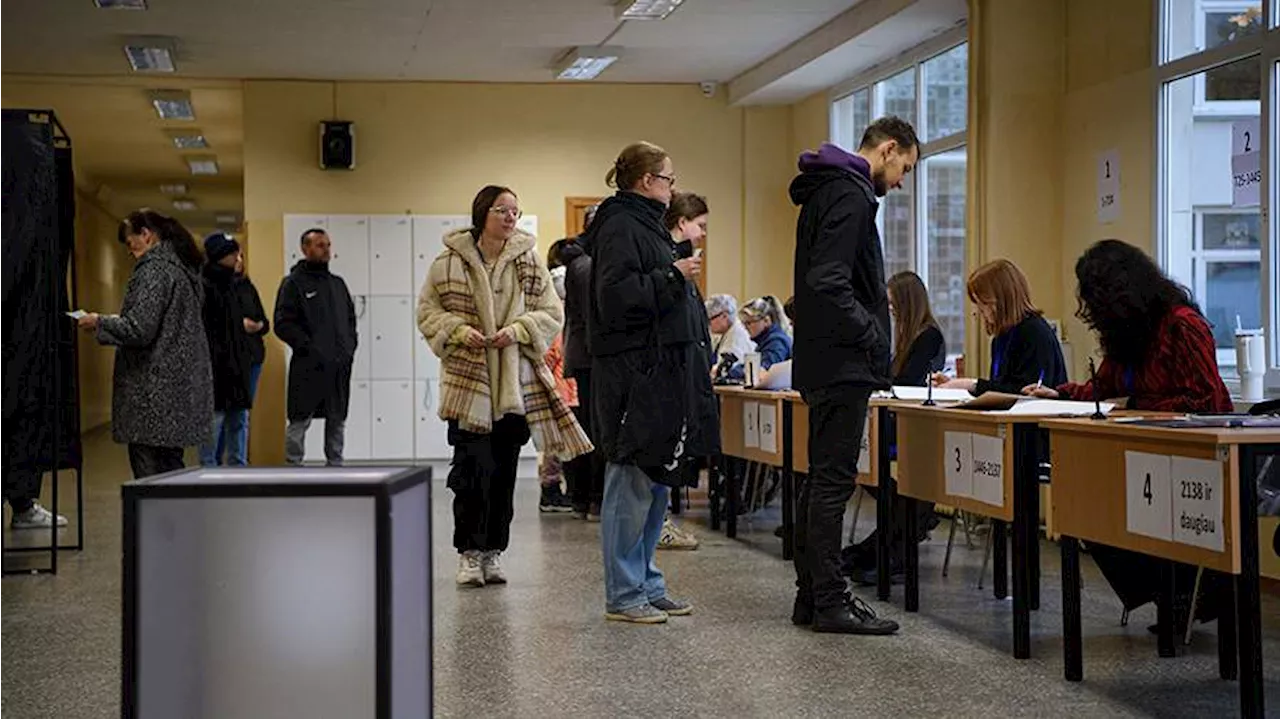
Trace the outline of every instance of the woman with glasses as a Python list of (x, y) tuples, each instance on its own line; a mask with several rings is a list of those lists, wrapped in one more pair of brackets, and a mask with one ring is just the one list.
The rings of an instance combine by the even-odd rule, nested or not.
[(756, 346), (747, 330), (738, 317), (738, 308), (736, 299), (731, 295), (725, 294), (712, 295), (706, 302), (705, 306), (713, 339), (712, 362), (717, 366), (726, 359), (725, 355), (733, 355), (732, 363), (741, 360), (748, 353), (756, 351)]
[(538, 449), (563, 461), (588, 452), (592, 447), (559, 394), (544, 357), (562, 325), (563, 313), (550, 273), (536, 249), (536, 238), (515, 226), (521, 214), (514, 191), (504, 187), (488, 186), (480, 190), (472, 204), (472, 228), (449, 233), (444, 239), (445, 248), (432, 264), (418, 301), (419, 329), (441, 362), (439, 416), (448, 422), (448, 440), (454, 452), (447, 484), (454, 493), (454, 545), (460, 556), (456, 583), (466, 587), (506, 583), (499, 556), (508, 548), (517, 466), (521, 448), (532, 436)]
[[(746, 304), (739, 312), (743, 324), (760, 355), (761, 370), (767, 370), (775, 364), (792, 358), (792, 339), (790, 333), (790, 323), (786, 316), (782, 303), (777, 297), (770, 295), (757, 298)], [(745, 377), (745, 363), (740, 360), (729, 370), (729, 376), (734, 379), (741, 379)]]
[(589, 322), (595, 438), (607, 462), (602, 513), (602, 529), (607, 619), (647, 624), (663, 623), (671, 616), (692, 614), (692, 604), (668, 596), (665, 580), (654, 560), (672, 488), (684, 485), (683, 465), (689, 458), (706, 457), (719, 452), (719, 419), (708, 373), (707, 318), (694, 282), (702, 269), (699, 255), (682, 256), (664, 219), (676, 184), (671, 159), (662, 148), (640, 141), (622, 150), (605, 179), (619, 191), (602, 203), (581, 244), (592, 258), (591, 303)]

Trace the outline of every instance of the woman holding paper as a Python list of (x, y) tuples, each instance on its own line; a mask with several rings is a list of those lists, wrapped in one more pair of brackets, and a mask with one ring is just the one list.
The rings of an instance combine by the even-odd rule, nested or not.
[[(1229, 413), (1234, 408), (1227, 389), (1220, 376), (1212, 331), (1187, 290), (1167, 277), (1143, 251), (1119, 240), (1104, 240), (1090, 247), (1076, 263), (1078, 317), (1097, 333), (1104, 357), (1094, 379), (1085, 383), (1064, 383), (1051, 387), (1028, 384), (1023, 393), (1047, 398), (1100, 399), (1127, 397), (1129, 409), (1199, 413)], [(1090, 543), (1090, 553), (1128, 611), (1155, 600), (1162, 560), (1121, 549)], [(1176, 564), (1174, 614), (1178, 633), (1186, 629), (1197, 568)], [(1220, 591), (1229, 586), (1219, 573), (1207, 571), (1201, 581), (1201, 597), (1196, 610), (1196, 619), (1207, 622), (1217, 617), (1221, 600)]]
[(1060, 344), (1054, 331), (1031, 301), (1029, 285), (1023, 273), (1009, 260), (999, 259), (981, 266), (971, 274), (967, 284), (968, 295), (981, 319), (985, 331), (992, 336), (990, 379), (957, 378), (948, 380), (945, 375), (935, 374), (933, 380), (937, 387), (964, 389), (975, 395), (991, 391), (1018, 395), (1025, 386), (1038, 384), (1054, 387), (1067, 383), (1067, 374)]
[[(777, 297), (770, 295), (753, 299), (740, 309), (739, 315), (759, 353), (761, 370), (767, 370), (775, 364), (791, 359), (792, 351), (792, 339), (790, 333), (790, 325), (781, 301)], [(739, 361), (730, 369), (729, 376), (735, 379), (742, 379), (745, 375), (745, 367), (743, 362)]]

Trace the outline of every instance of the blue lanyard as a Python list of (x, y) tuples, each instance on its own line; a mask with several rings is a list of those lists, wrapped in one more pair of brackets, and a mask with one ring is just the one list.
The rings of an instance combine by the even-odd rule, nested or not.
[(1131, 397), (1134, 395), (1135, 391), (1134, 376), (1134, 372), (1132, 367), (1126, 367), (1123, 373), (1124, 383), (1127, 394)]
[(994, 350), (992, 362), (991, 376), (993, 379), (999, 376), (1000, 370), (1006, 358), (1008, 346), (1008, 334), (997, 337), (994, 343)]

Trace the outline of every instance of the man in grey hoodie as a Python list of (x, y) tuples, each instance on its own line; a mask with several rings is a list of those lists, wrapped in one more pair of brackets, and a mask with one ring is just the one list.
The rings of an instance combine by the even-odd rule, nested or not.
[(868, 126), (856, 155), (828, 143), (799, 157), (799, 174), (790, 185), (790, 198), (801, 208), (797, 224), (794, 280), (796, 323), (793, 352), (793, 387), (801, 392), (810, 410), (809, 455), (811, 472), (798, 497), (794, 544), (797, 590), (792, 622), (820, 632), (859, 634), (892, 634), (899, 628), (895, 622), (879, 618), (860, 600), (848, 594), (839, 566), (844, 511), (853, 491), (859, 451), (870, 395), (876, 389), (890, 386), (890, 327), (883, 255), (875, 219), (880, 197), (899, 186), (918, 161), (919, 143), (911, 124), (890, 115)]

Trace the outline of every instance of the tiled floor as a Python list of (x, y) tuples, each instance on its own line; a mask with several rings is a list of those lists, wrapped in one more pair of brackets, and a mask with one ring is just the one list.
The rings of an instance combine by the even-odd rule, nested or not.
[[(696, 602), (697, 613), (654, 628), (603, 622), (598, 527), (561, 515), (539, 516), (535, 481), (520, 482), (507, 586), (461, 591), (453, 585), (454, 556), (450, 543), (449, 493), (438, 479), (435, 489), (435, 712), (440, 717), (770, 717), (1009, 716), (1047, 717), (1152, 716), (1219, 717), (1237, 715), (1237, 684), (1218, 680), (1214, 625), (1202, 626), (1179, 658), (1160, 660), (1145, 627), (1155, 619), (1151, 608), (1135, 613), (1128, 627), (1118, 627), (1119, 605), (1087, 558), (1084, 601), (1085, 683), (1071, 685), (1062, 679), (1057, 545), (1043, 545), (1043, 608), (1033, 615), (1033, 658), (1019, 662), (1011, 657), (1011, 605), (975, 588), (982, 550), (957, 547), (949, 580), (939, 576), (947, 525), (943, 524), (920, 554), (925, 571), (919, 615), (902, 613), (900, 586), (891, 605), (875, 602), (872, 590), (858, 592), (882, 613), (903, 623), (899, 636), (883, 638), (820, 636), (789, 625), (792, 573), (773, 534), (777, 513), (745, 522), (737, 542), (703, 528), (699, 509), (686, 520), (704, 540), (699, 551), (661, 555), (673, 591)], [(119, 717), (120, 567), (119, 483), (128, 477), (124, 452), (97, 434), (88, 441), (87, 547), (83, 553), (64, 553), (60, 575), (6, 577), (3, 582), (3, 712), (6, 719)], [(1280, 602), (1268, 597), (1263, 604), (1269, 714), (1280, 716)], [(871, 530), (875, 514), (866, 504), (858, 533)]]

